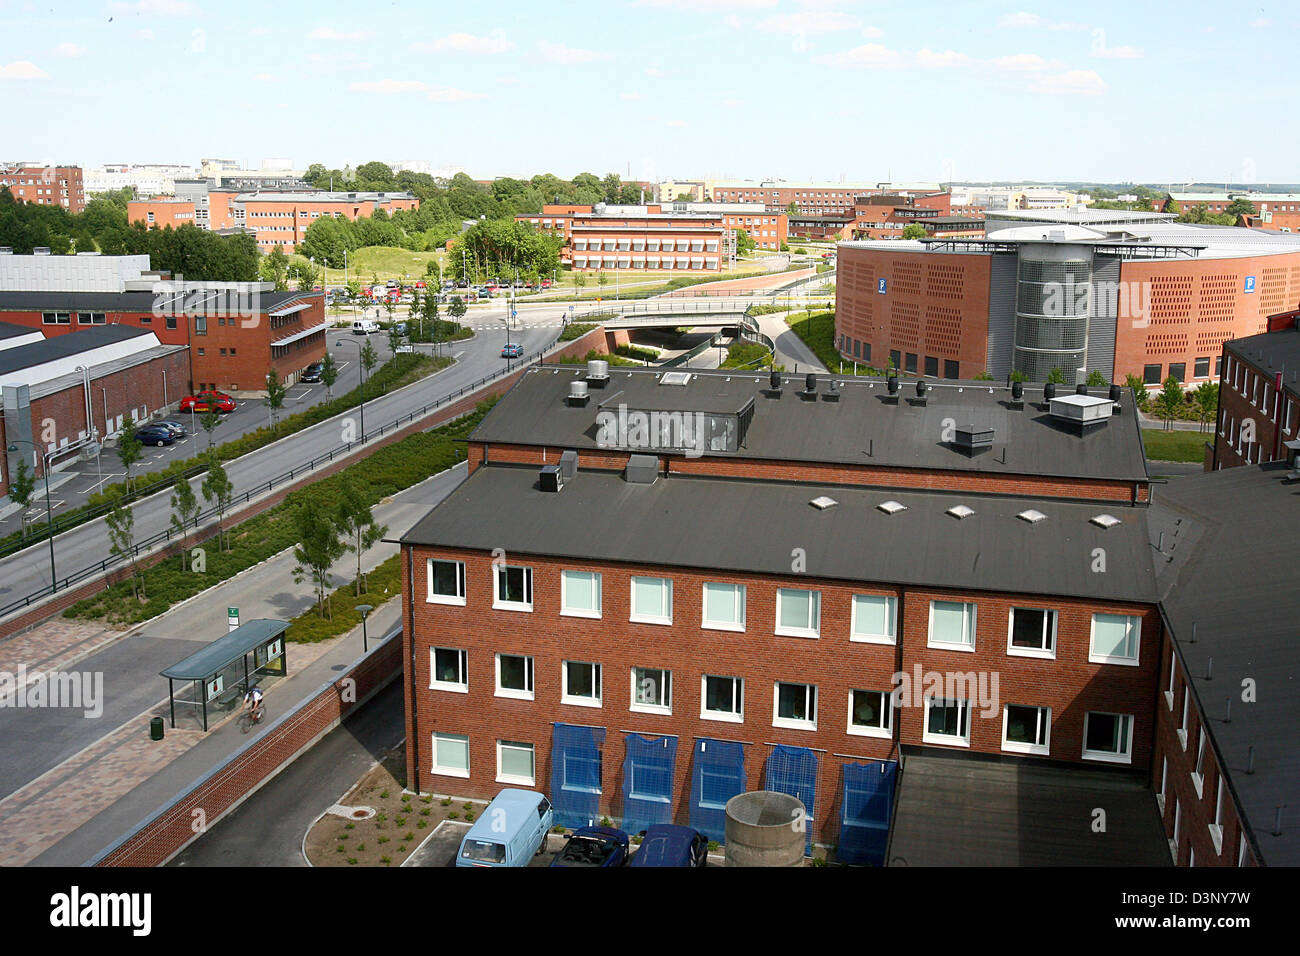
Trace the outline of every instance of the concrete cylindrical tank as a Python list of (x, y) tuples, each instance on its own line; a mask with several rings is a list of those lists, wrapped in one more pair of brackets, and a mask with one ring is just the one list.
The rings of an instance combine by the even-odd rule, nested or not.
[(756, 791), (737, 795), (728, 801), (725, 808), (725, 865), (744, 867), (789, 867), (802, 865), (807, 843), (807, 815), (803, 802), (792, 796), (774, 791)]

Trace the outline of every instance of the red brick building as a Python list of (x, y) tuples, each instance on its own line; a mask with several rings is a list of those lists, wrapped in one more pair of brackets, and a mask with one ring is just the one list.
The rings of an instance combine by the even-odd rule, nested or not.
[(15, 199), (38, 204), (60, 206), (73, 215), (83, 212), (86, 204), (82, 168), (74, 166), (43, 166), (28, 164), (0, 165), (0, 188), (8, 188)]
[(1300, 309), (1269, 317), (1269, 332), (1225, 342), (1221, 359), (1217, 424), (1212, 450), (1207, 456), (1207, 471), (1293, 459), (1300, 441), (1300, 386), (1297, 382), (1297, 372), (1300, 368), (1300, 326), (1296, 322)]

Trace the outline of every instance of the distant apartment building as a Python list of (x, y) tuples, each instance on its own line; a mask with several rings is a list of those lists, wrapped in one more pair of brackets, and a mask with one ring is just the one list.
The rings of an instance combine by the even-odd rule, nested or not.
[(1052, 187), (1023, 186), (952, 186), (952, 206), (972, 208), (985, 211), (1029, 210), (1067, 208), (1087, 201), (1087, 196)]
[(710, 198), (707, 183), (701, 179), (694, 181), (665, 181), (655, 184), (652, 195), (655, 202), (660, 203), (689, 202), (704, 202)]
[(61, 207), (74, 215), (84, 211), (86, 202), (82, 169), (75, 166), (57, 166), (28, 163), (0, 164), (0, 188), (8, 188), (15, 199), (35, 204)]
[(720, 214), (732, 238), (743, 229), (758, 248), (778, 252), (788, 237), (788, 215), (783, 211), (773, 211), (761, 203), (695, 202), (678, 201), (672, 203), (670, 208), (665, 208), (666, 212), (700, 215)]
[(925, 228), (927, 235), (943, 238), (954, 237), (981, 237), (984, 233), (984, 220), (982, 216), (956, 216), (949, 214), (951, 198), (948, 193), (913, 195), (881, 193), (858, 197), (854, 205), (852, 239), (879, 239), (900, 238), (908, 225), (917, 224)]
[(732, 230), (725, 225), (723, 213), (665, 212), (660, 204), (630, 206), (599, 204), (592, 206), (547, 204), (539, 214), (521, 214), (515, 218), (564, 239), (561, 260), (577, 271), (635, 270), (722, 271)]
[(193, 179), (197, 174), (195, 167), (173, 164), (113, 164), (88, 168), (85, 172), (85, 189), (88, 194), (116, 191), (126, 188), (132, 188), (137, 196), (169, 196), (175, 194), (175, 183), (177, 179)]
[(1203, 205), (1207, 214), (1223, 214), (1235, 200), (1244, 200), (1255, 206), (1256, 214), (1239, 216), (1238, 225), (1286, 233), (1300, 233), (1300, 194), (1288, 194), (1251, 191), (1228, 191), (1224, 192), (1171, 192), (1156, 203), (1157, 207), (1166, 211), (1190, 212), (1195, 206)]

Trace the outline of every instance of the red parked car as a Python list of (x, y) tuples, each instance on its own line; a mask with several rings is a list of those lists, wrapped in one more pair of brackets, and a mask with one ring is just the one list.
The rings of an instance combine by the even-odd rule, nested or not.
[(235, 400), (225, 393), (210, 391), (200, 391), (196, 395), (184, 397), (180, 402), (179, 409), (185, 411), (206, 412), (213, 409), (220, 412), (232, 412), (236, 406)]

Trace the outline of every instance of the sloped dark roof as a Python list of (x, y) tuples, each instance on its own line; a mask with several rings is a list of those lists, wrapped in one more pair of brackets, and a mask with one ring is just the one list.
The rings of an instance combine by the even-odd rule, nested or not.
[[(147, 313), (152, 311), (158, 295), (152, 291), (104, 292), (32, 291), (0, 291), (0, 311), (85, 311)], [(321, 292), (272, 291), (260, 293), (259, 306), (263, 312), (295, 299), (321, 297)]]
[(142, 336), (149, 336), (153, 334), (149, 329), (117, 324), (93, 326), (70, 333), (55, 336), (26, 345), (0, 350), (0, 376), (89, 351), (108, 345)]

